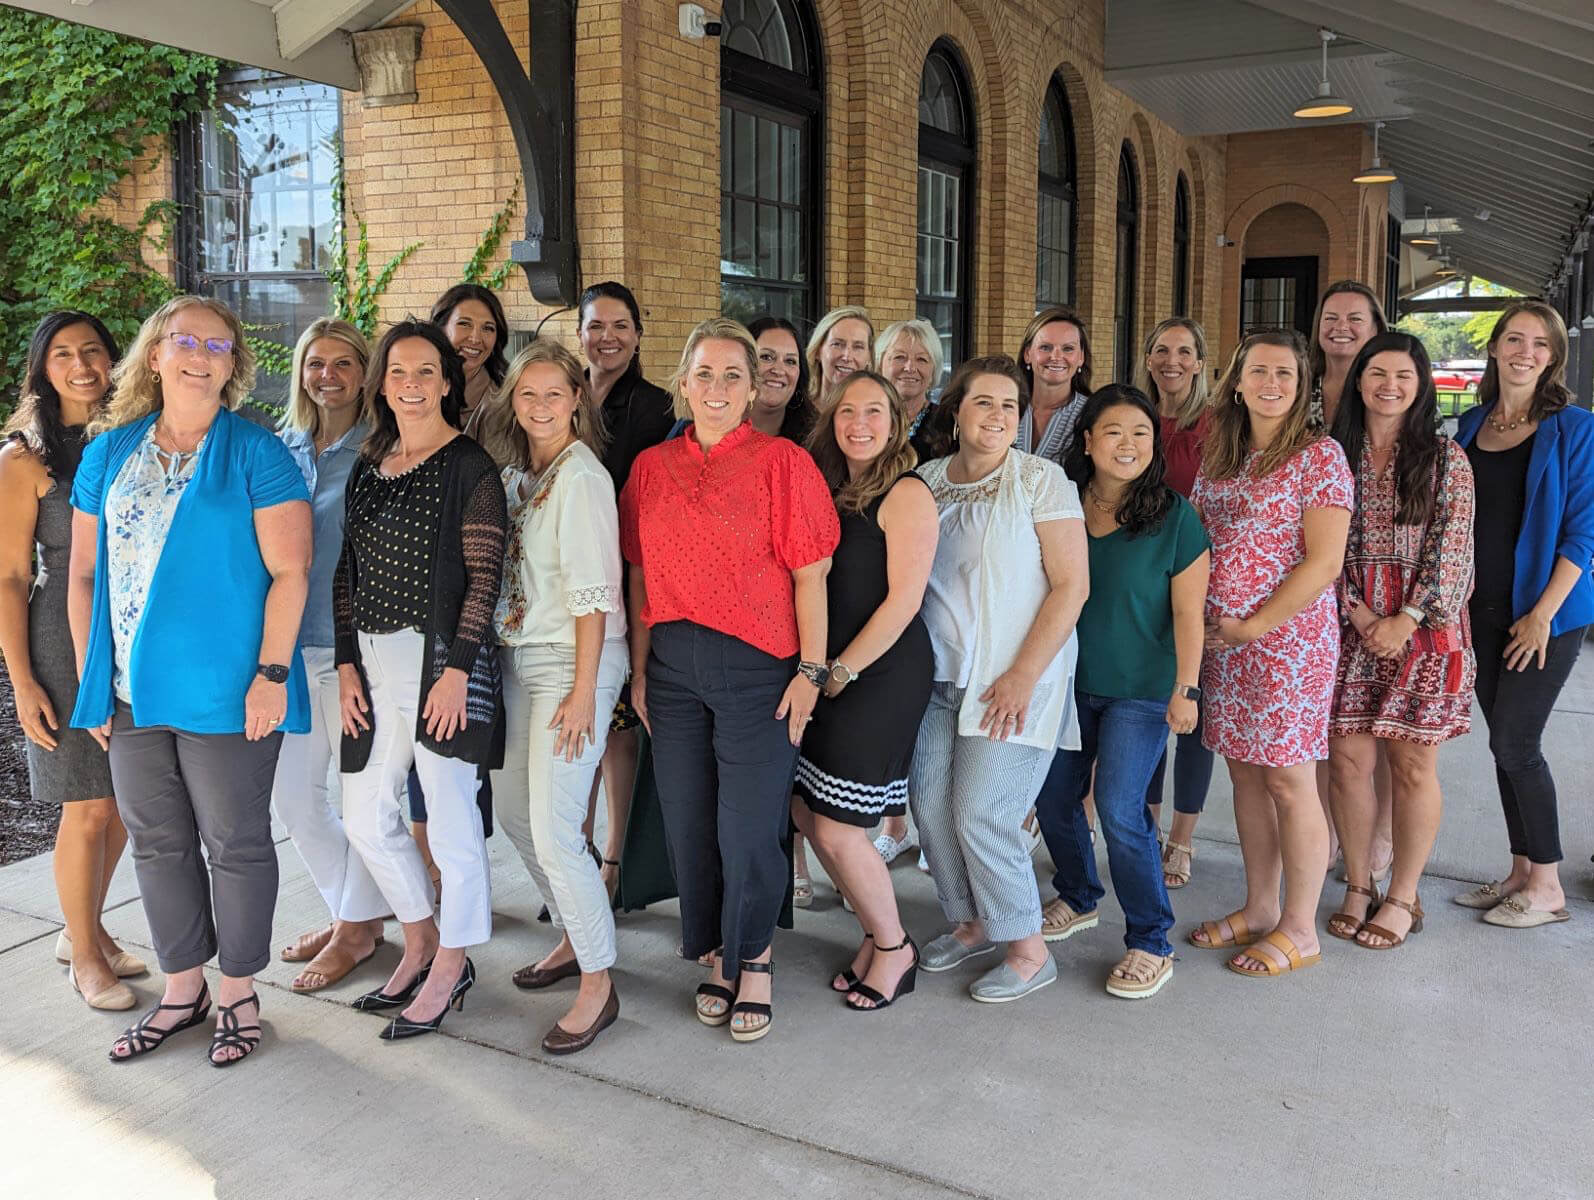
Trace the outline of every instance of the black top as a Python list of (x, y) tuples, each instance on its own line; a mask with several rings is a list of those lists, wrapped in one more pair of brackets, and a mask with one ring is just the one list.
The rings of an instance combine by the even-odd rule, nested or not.
[[(889, 588), (885, 535), (878, 523), (879, 509), (892, 489), (887, 489), (860, 513), (839, 511), (840, 539), (832, 555), (832, 565), (827, 577), (827, 658), (835, 659), (858, 634), (888, 596)], [(882, 661), (892, 655), (910, 639), (903, 637), (870, 670), (878, 673)], [(897, 480), (912, 479), (915, 486), (927, 486), (915, 473), (907, 472)]]
[(442, 508), (443, 448), (423, 461), (398, 476), (388, 477), (375, 468), (354, 472), (346, 499), (346, 541), (359, 568), (360, 584), (352, 599), (354, 627), (372, 635), (424, 627), (429, 607), (429, 566), (434, 554)]
[(1513, 608), (1514, 565), (1515, 553), (1525, 511), (1528, 470), (1536, 431), (1515, 447), (1501, 451), (1485, 451), (1478, 446), (1475, 438), (1465, 449), (1473, 471), (1476, 501), (1474, 524), (1475, 560), (1475, 583), (1471, 603), (1477, 607), (1500, 607), (1508, 612)]
[(634, 358), (627, 370), (613, 385), (602, 406), (602, 416), (608, 440), (602, 460), (613, 480), (617, 496), (623, 488), (635, 460), (641, 452), (665, 440), (674, 425), (673, 403), (668, 393), (645, 379), (637, 362)]

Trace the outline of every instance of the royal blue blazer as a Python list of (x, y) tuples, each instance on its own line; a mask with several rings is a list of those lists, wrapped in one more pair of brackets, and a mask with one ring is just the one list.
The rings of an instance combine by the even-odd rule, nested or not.
[[(1512, 619), (1520, 619), (1537, 603), (1548, 583), (1557, 558), (1564, 558), (1580, 567), (1579, 579), (1551, 621), (1551, 636), (1594, 623), (1594, 580), (1589, 573), (1594, 561), (1594, 414), (1571, 405), (1547, 417), (1537, 429), (1528, 467), (1524, 514), (1516, 545)], [(1471, 446), (1484, 422), (1487, 410), (1481, 406), (1470, 409), (1459, 418), (1456, 440), (1463, 448)], [(1488, 498), (1480, 496), (1477, 503), (1487, 503)]]
[[(153, 576), (130, 656), (129, 681), (134, 723), (139, 726), (166, 726), (201, 734), (243, 733), (245, 696), (257, 672), (266, 596), (271, 584), (254, 529), (254, 510), (309, 497), (302, 475), (285, 445), (271, 432), (223, 408), (213, 422), (192, 479), (179, 500)], [(106, 523), (101, 510), (106, 492), (157, 416), (152, 414), (94, 437), (85, 448), (70, 500), (74, 509), (97, 518), (97, 551), (90, 636), (71, 725), (97, 728), (110, 719), (115, 707)], [(308, 692), (300, 653), (293, 649), (282, 733), (309, 732)]]

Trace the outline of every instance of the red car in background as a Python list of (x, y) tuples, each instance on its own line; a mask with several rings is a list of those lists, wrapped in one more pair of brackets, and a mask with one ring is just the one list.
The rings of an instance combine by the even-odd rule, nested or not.
[(1452, 360), (1446, 363), (1434, 365), (1433, 376), (1436, 390), (1440, 392), (1475, 392), (1486, 368), (1486, 360)]

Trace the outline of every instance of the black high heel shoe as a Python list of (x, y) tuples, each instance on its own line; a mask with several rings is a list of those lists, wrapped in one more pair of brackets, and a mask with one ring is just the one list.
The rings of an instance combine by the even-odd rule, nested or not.
[[(913, 963), (900, 978), (892, 995), (888, 997), (866, 984), (859, 982), (849, 992), (847, 1006), (855, 1011), (866, 1012), (879, 1010), (889, 1006), (901, 997), (912, 992), (916, 985), (916, 978), (919, 962), (919, 951), (911, 937), (905, 934), (903, 942), (896, 946), (877, 947), (877, 953), (890, 952), (911, 946), (913, 952)], [(872, 1002), (869, 1007), (852, 1004), (850, 997), (855, 994)]]
[(411, 1001), (419, 987), (425, 982), (432, 964), (428, 963), (417, 974), (410, 984), (397, 993), (390, 995), (379, 989), (363, 994), (351, 1002), (351, 1007), (360, 1012), (378, 1012), (398, 1007), (404, 1007)]
[[(850, 964), (844, 968), (831, 980), (831, 990), (844, 994), (856, 989), (860, 981), (859, 977), (854, 971)], [(872, 933), (864, 933), (864, 941), (872, 940)], [(841, 980), (844, 986), (836, 987), (836, 980)]]
[(414, 1021), (399, 1014), (378, 1036), (384, 1040), (402, 1040), (438, 1031), (445, 1016), (450, 1009), (462, 1011), (464, 996), (476, 982), (476, 976), (473, 962), (467, 957), (462, 971), (451, 991), (449, 1001), (437, 1016), (427, 1021)]

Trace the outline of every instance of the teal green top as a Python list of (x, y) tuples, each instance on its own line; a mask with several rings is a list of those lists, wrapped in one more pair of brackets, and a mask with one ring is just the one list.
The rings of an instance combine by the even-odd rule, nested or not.
[(1167, 699), (1172, 693), (1177, 669), (1170, 581), (1211, 546), (1194, 508), (1178, 495), (1159, 530), (1130, 538), (1122, 528), (1102, 537), (1088, 536), (1090, 592), (1078, 622), (1079, 655), (1075, 687), (1091, 695), (1138, 699)]

